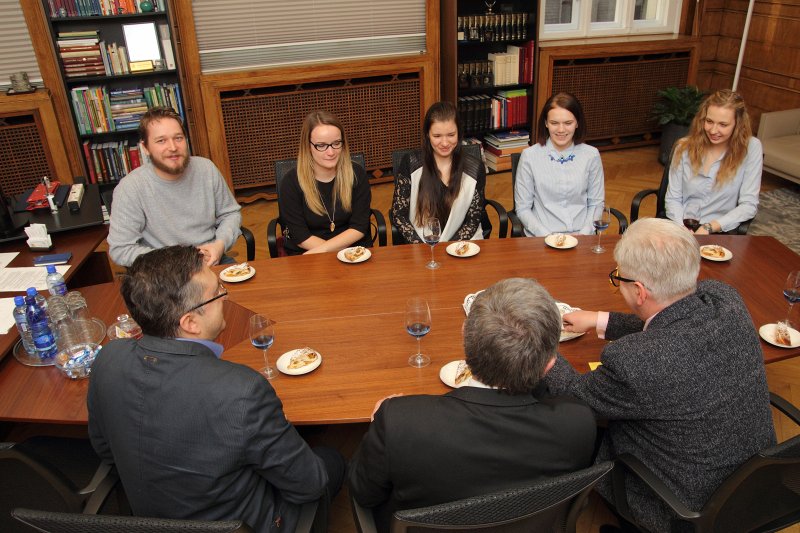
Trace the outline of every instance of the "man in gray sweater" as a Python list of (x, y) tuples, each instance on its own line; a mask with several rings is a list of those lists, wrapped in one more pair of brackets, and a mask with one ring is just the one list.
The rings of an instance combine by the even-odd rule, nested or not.
[(108, 240), (110, 257), (120, 266), (130, 266), (136, 257), (151, 250), (177, 244), (194, 244), (203, 254), (207, 264), (214, 265), (220, 262), (230, 262), (224, 254), (234, 243), (240, 234), (241, 217), (240, 208), (220, 172), (212, 162), (204, 158), (190, 156), (184, 126), (180, 116), (169, 107), (155, 107), (143, 115), (139, 128), (142, 149), (151, 161), (134, 170), (121, 180), (114, 191), (113, 210)]
[[(641, 219), (630, 226), (615, 248), (614, 257), (619, 266), (609, 276), (633, 314), (579, 311), (563, 315), (567, 331), (597, 330), (598, 335), (612, 341), (601, 352), (602, 367), (581, 376), (561, 357), (543, 380), (552, 392), (572, 394), (592, 407), (598, 416), (609, 420), (596, 461), (604, 461), (626, 453), (638, 457), (688, 508), (699, 510), (719, 484), (753, 454), (775, 443), (762, 351), (751, 317), (736, 289), (713, 279), (696, 282), (700, 267), (699, 246), (691, 233), (674, 222), (661, 219)], [(651, 532), (673, 531), (675, 517), (642, 483), (628, 477), (625, 494), (637, 522)], [(605, 499), (611, 499), (610, 482), (598, 487)], [(602, 533), (614, 529), (603, 525)]]

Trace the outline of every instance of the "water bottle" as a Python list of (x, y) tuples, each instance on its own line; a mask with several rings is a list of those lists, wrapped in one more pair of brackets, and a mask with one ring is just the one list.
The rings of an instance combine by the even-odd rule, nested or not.
[(35, 349), (30, 329), (27, 321), (25, 299), (23, 296), (15, 296), (14, 299), (15, 307), (13, 311), (13, 315), (15, 320), (18, 331), (22, 340), (22, 344), (27, 353), (31, 355), (35, 355)]
[(46, 267), (47, 271), (46, 282), (49, 292), (51, 296), (63, 296), (67, 293), (67, 289), (65, 281), (63, 277), (56, 269), (55, 265), (47, 265)]
[(57, 347), (55, 338), (50, 327), (47, 313), (37, 304), (37, 298), (38, 293), (36, 289), (32, 287), (27, 289), (27, 295), (25, 299), (26, 307), (26, 318), (30, 328), (36, 354), (43, 360), (53, 358), (57, 352)]

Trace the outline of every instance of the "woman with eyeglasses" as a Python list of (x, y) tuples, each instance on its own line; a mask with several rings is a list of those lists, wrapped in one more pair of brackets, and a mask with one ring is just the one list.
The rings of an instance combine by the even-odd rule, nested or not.
[(743, 222), (750, 220), (756, 215), (759, 198), (763, 158), (762, 146), (759, 140), (752, 136), (751, 124), (743, 98), (736, 92), (725, 89), (716, 91), (704, 100), (693, 120), (688, 135), (677, 142), (672, 157), (665, 203), (667, 217), (701, 234), (733, 231)]
[(340, 122), (331, 114), (325, 111), (313, 111), (306, 116), (302, 128), (296, 169), (289, 172), (283, 178), (279, 193), (279, 205), (280, 215), (284, 224), (285, 250), (290, 255), (336, 251), (355, 245), (371, 246), (369, 218), (370, 214), (371, 192), (365, 169), (351, 161), (347, 140)]
[(554, 233), (595, 234), (593, 222), (602, 213), (604, 198), (604, 176), (601, 158), (597, 149), (583, 142), (586, 132), (586, 122), (581, 103), (574, 95), (562, 92), (551, 96), (544, 105), (537, 122), (537, 135), (539, 142), (525, 149), (521, 155), (516, 176), (514, 193), (516, 213), (523, 225), (525, 235), (541, 237)]
[(442, 231), (440, 241), (482, 239), (481, 219), (484, 201), (485, 169), (482, 162), (464, 153), (461, 143), (462, 132), (455, 106), (449, 102), (437, 102), (428, 109), (423, 124), (422, 150), (415, 151), (403, 158), (395, 178), (395, 188), (391, 210), (391, 221), (398, 229), (407, 243), (421, 243), (425, 221), (433, 216), (440, 221)]

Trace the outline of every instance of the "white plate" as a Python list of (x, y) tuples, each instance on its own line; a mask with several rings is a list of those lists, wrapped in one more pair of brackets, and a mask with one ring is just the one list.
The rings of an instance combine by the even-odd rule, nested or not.
[(367, 260), (371, 257), (371, 253), (369, 248), (365, 248), (365, 253), (357, 259), (353, 261), (348, 260), (345, 256), (345, 252), (356, 247), (352, 247), (341, 250), (337, 253), (337, 258), (341, 261), (345, 263), (352, 264), (363, 262)]
[(253, 277), (256, 272), (254, 267), (248, 265), (249, 271), (247, 274), (239, 276), (231, 276), (227, 274), (227, 271), (236, 267), (238, 265), (232, 265), (221, 271), (219, 276), (222, 281), (229, 282), (239, 282), (247, 280)]
[(452, 243), (446, 247), (446, 251), (449, 255), (460, 258), (464, 258), (471, 257), (478, 254), (480, 251), (480, 247), (476, 244), (471, 242), (467, 242), (468, 246), (467, 252), (462, 255), (457, 254), (456, 251), (457, 247), (460, 246), (463, 241), (459, 241)]
[(779, 344), (775, 342), (775, 332), (777, 324), (773, 323), (761, 326), (759, 330), (759, 334), (763, 340), (775, 346), (782, 348), (795, 348), (800, 347), (800, 332), (799, 332), (793, 328), (789, 328), (791, 344), (790, 346)]
[(466, 314), (468, 315), (470, 311), (471, 306), (474, 300), (483, 290), (474, 293), (468, 294), (465, 298), (462, 306)]
[[(315, 350), (308, 348), (297, 349), (291, 350), (281, 355), (276, 362), (277, 369), (285, 374), (292, 375), (301, 375), (311, 372), (320, 366), (323, 357)], [(317, 360), (305, 366), (295, 369), (288, 368), (288, 366), (292, 357), (307, 349), (309, 349), (317, 353)]]
[(701, 257), (707, 260), (720, 262), (729, 261), (733, 256), (731, 251), (721, 246), (719, 246), (724, 252), (726, 254), (722, 257), (713, 257), (707, 256), (703, 254), (703, 249), (712, 246), (717, 246), (719, 245), (705, 245), (700, 247)]
[(570, 249), (576, 247), (578, 243), (578, 241), (574, 236), (570, 235), (565, 235), (566, 238), (564, 243), (561, 247), (556, 245), (556, 234), (552, 234), (545, 237), (545, 243), (549, 246), (553, 248), (560, 249)]
[[(567, 332), (562, 329), (561, 332), (559, 342), (567, 341), (581, 336), (587, 332)], [(577, 311), (581, 308), (575, 308), (565, 303), (561, 302), (555, 302), (562, 316), (568, 312)]]
[(455, 360), (446, 364), (440, 369), (439, 376), (442, 382), (446, 385), (452, 388), (460, 388), (460, 387), (472, 385), (478, 381), (471, 377), (458, 384), (454, 383), (458, 370), (460, 364), (466, 364), (464, 360)]

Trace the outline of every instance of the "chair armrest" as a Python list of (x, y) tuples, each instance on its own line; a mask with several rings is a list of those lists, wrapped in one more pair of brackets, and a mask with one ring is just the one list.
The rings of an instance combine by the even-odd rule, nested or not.
[(797, 424), (800, 425), (800, 410), (792, 404), (780, 396), (770, 391), (770, 404), (773, 406), (784, 414)]
[(630, 216), (630, 223), (634, 222), (638, 219), (639, 213), (640, 205), (643, 199), (652, 194), (657, 196), (659, 191), (656, 189), (647, 189), (639, 192), (635, 195), (631, 203)]
[(385, 219), (383, 215), (379, 210), (375, 209), (371, 209), (371, 215), (375, 220), (376, 229), (377, 233), (378, 245), (381, 247), (385, 247), (387, 244), (387, 231)]
[(741, 235), (746, 235), (749, 229), (750, 224), (752, 223), (754, 219), (751, 219), (741, 223), (737, 228), (736, 230), (736, 234)]
[(628, 221), (624, 214), (618, 210), (614, 208), (610, 208), (611, 214), (617, 219), (619, 227), (619, 235), (623, 234), (626, 230), (628, 226)]
[(295, 531), (298, 533), (310, 533), (314, 524), (319, 502), (315, 500), (315, 501), (302, 504)]
[[(84, 514), (97, 514), (105, 502), (112, 491), (119, 481), (119, 477), (116, 471), (112, 466), (102, 462), (89, 486), (98, 478), (97, 485), (92, 490), (82, 512)], [(82, 490), (80, 494), (85, 494)]]
[(247, 261), (251, 261), (255, 259), (255, 240), (254, 235), (250, 229), (244, 226), (240, 226), (240, 230), (243, 237), (246, 243), (246, 255)]
[(356, 527), (358, 533), (377, 533), (377, 529), (371, 509), (366, 508), (357, 503), (353, 496), (351, 494), (350, 499), (351, 505)]
[(277, 226), (279, 222), (277, 218), (273, 218), (268, 224), (267, 233), (267, 237), (269, 253), (271, 258), (275, 258), (279, 257), (279, 254), (277, 240)]
[(760, 119), (757, 137), (762, 140), (783, 136), (800, 134), (800, 108), (786, 110), (762, 113)]
[(636, 523), (628, 505), (625, 488), (625, 474), (629, 472), (638, 478), (681, 518), (687, 520), (699, 519), (700, 514), (687, 508), (663, 482), (643, 463), (633, 455), (627, 454), (621, 454), (615, 460), (615, 464), (612, 474), (612, 480), (614, 499), (614, 504), (618, 512), (628, 521)]
[(520, 220), (516, 214), (514, 210), (508, 212), (508, 217), (511, 223), (511, 236), (512, 238), (524, 236), (524, 229), (522, 224)]
[(392, 241), (392, 245), (399, 245), (408, 244), (399, 230), (394, 224), (391, 224)]
[(508, 231), (508, 215), (504, 207), (497, 201), (486, 198), (484, 205), (484, 210), (487, 204), (492, 207), (496, 211), (499, 221), (499, 238), (506, 238)]

